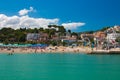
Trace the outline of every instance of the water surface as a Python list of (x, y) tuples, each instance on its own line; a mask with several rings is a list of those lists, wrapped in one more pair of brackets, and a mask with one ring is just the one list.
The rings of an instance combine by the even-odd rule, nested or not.
[(120, 55), (96, 55), (78, 54), (16, 54), (9, 56), (6, 54), (0, 54), (0, 80), (120, 80)]

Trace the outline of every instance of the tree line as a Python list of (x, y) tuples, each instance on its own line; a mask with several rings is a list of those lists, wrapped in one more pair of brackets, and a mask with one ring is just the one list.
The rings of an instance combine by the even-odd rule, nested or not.
[[(19, 43), (17, 44), (22, 43), (29, 43), (26, 41), (26, 37), (28, 33), (38, 33), (42, 32), (43, 33), (47, 33), (49, 36), (50, 39), (53, 34), (54, 36), (56, 32), (57, 32), (61, 33), (59, 34), (60, 36), (63, 35), (63, 37), (66, 33), (66, 28), (65, 30), (64, 26), (50, 25), (49, 24), (47, 29), (46, 27), (45, 29), (41, 27), (42, 28), (37, 29), (37, 28), (32, 29), (30, 28), (26, 29), (28, 28), (24, 28), (16, 29), (17, 30), (10, 28), (5, 28), (5, 27), (1, 29), (0, 30), (0, 43), (8, 44), (9, 43), (14, 44), (15, 43)], [(69, 31), (71, 32), (70, 29)]]
[[(12, 44), (17, 43), (17, 44), (21, 43), (19, 44), (24, 43), (30, 43), (26, 41), (26, 37), (28, 33), (38, 33), (42, 32), (43, 33), (47, 33), (49, 37), (49, 39), (53, 38), (51, 36), (55, 35), (55, 33), (59, 33), (59, 36), (65, 36), (67, 31), (69, 33), (72, 35), (75, 35), (79, 38), (77, 39), (81, 39), (79, 35), (83, 33), (92, 34), (95, 32), (97, 32), (97, 31), (93, 31), (79, 32), (71, 32), (71, 30), (67, 30), (63, 27), (65, 26), (52, 25), (48, 25), (48, 28), (45, 28), (45, 29), (41, 27), (39, 29), (37, 28), (32, 29), (30, 28), (21, 28), (14, 30), (16, 29), (9, 28), (5, 28), (5, 27), (1, 29), (0, 30), (0, 43), (9, 44), (9, 43)], [(99, 31), (104, 31), (108, 29), (110, 27), (105, 27), (100, 30)], [(47, 42), (48, 44), (51, 43), (55, 44), (55, 42), (53, 41), (51, 42)], [(120, 38), (117, 38), (116, 42), (117, 40), (117, 42), (120, 41)]]

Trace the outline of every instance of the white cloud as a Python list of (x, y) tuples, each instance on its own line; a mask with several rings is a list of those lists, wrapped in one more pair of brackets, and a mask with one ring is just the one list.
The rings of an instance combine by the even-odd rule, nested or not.
[[(41, 28), (39, 27), (47, 28), (47, 26), (51, 24), (55, 24), (55, 25), (59, 24), (59, 19), (57, 18), (51, 19), (41, 18), (37, 18), (29, 17), (27, 14), (30, 12), (34, 11), (33, 7), (29, 7), (31, 8), (29, 10), (25, 9), (21, 10), (18, 12), (20, 16), (15, 16), (17, 15), (12, 16), (8, 16), (4, 14), (0, 14), (0, 29), (4, 27), (10, 27), (14, 29), (25, 28), (25, 27), (28, 28), (33, 28), (31, 29), (36, 28)], [(68, 23), (62, 23), (61, 25), (65, 27), (67, 29), (72, 29), (70, 30), (74, 29), (78, 29), (77, 28), (85, 25), (85, 23), (79, 22), (70, 22)]]
[(77, 28), (85, 25), (85, 23), (79, 22), (72, 22), (70, 23), (63, 23), (62, 26), (63, 26), (67, 29), (72, 29), (70, 30), (74, 29), (78, 29)]
[(12, 16), (10, 17), (3, 14), (0, 14), (0, 28), (6, 27), (10, 27), (14, 29), (23, 28), (23, 27), (32, 28), (41, 28), (39, 27), (47, 28), (48, 25), (53, 24), (58, 24), (59, 21), (60, 20), (56, 18), (54, 19), (38, 18), (34, 18), (27, 16)]
[(18, 12), (20, 16), (26, 15), (30, 12), (36, 11), (32, 8), (34, 7), (30, 7), (30, 9), (23, 9)]

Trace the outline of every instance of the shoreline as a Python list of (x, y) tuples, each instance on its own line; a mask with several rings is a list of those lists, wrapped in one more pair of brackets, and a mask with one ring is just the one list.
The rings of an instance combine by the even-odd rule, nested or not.
[(21, 54), (19, 53), (23, 54), (27, 53), (25, 54), (37, 53), (35, 54), (39, 53), (37, 54), (42, 53), (90, 53), (91, 52), (91, 48), (87, 47), (67, 47), (61, 46), (57, 47), (59, 46), (52, 47), (54, 46), (50, 46), (43, 49), (39, 48), (9, 48), (11, 49), (7, 48), (0, 48), (0, 55), (2, 53), (13, 54), (11, 53)]
[(54, 53), (52, 54), (56, 53), (60, 54), (69, 53), (67, 54), (72, 53), (77, 54), (78, 53), (83, 54), (81, 53), (86, 54), (120, 54), (120, 48), (116, 48), (108, 50), (96, 50), (95, 48), (93, 49), (89, 47), (67, 47), (61, 46), (57, 47), (59, 46), (52, 47), (54, 46), (50, 46), (43, 49), (41, 48), (9, 48), (11, 49), (7, 48), (0, 48), (0, 54), (3, 54), (1, 53), (6, 54), (15, 54), (13, 53), (18, 54), (49, 54)]
[(98, 50), (97, 51), (93, 51), (89, 54), (120, 54), (120, 50)]

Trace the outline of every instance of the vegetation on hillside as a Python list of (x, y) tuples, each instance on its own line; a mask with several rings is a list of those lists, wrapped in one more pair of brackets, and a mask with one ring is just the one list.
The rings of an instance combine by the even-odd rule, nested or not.
[[(28, 29), (24, 28), (17, 29), (15, 30), (11, 28), (4, 28), (0, 29), (0, 43), (8, 44), (9, 43), (13, 44), (14, 43), (19, 43), (17, 44), (26, 43), (35, 43), (37, 42), (32, 42), (26, 41), (26, 37), (28, 33), (42, 33), (40, 32), (45, 33), (47, 33), (49, 37), (49, 39), (51, 39), (53, 35), (54, 37), (55, 33), (58, 33), (57, 37), (58, 35), (58, 37), (61, 36), (65, 36), (67, 31), (69, 33), (72, 35), (70, 36), (75, 35), (77, 36), (77, 39), (81, 39), (80, 34), (84, 33), (89, 34), (93, 34), (94, 32), (98, 32), (96, 31), (91, 31), (81, 32), (75, 33), (77, 32), (71, 32), (71, 30), (67, 30), (63, 27), (65, 26), (52, 25), (48, 25), (48, 28), (45, 28), (45, 29), (41, 27), (41, 28), (38, 29), (36, 28), (33, 29), (29, 28)], [(49, 41), (47, 42), (42, 42), (40, 43), (45, 43), (50, 44), (50, 43), (54, 45), (56, 45), (61, 42), (57, 41)], [(110, 27), (105, 27), (102, 29), (98, 31), (104, 31), (108, 29)], [(93, 43), (93, 39), (89, 39), (92, 41)], [(119, 38), (116, 40), (119, 41)], [(65, 44), (64, 42), (63, 44)]]
[(28, 29), (24, 28), (17, 29), (15, 30), (11, 28), (2, 28), (0, 31), (0, 42), (3, 43), (7, 44), (9, 43), (13, 44), (11, 43), (29, 43), (26, 41), (26, 37), (28, 33), (38, 33), (42, 32), (43, 33), (47, 33), (49, 36), (50, 39), (53, 34), (54, 36), (56, 32), (59, 32), (59, 35), (65, 35), (66, 31), (66, 29), (62, 26), (53, 25), (49, 25), (48, 28), (45, 29), (43, 28), (36, 29), (38, 28), (30, 29), (29, 27)]

